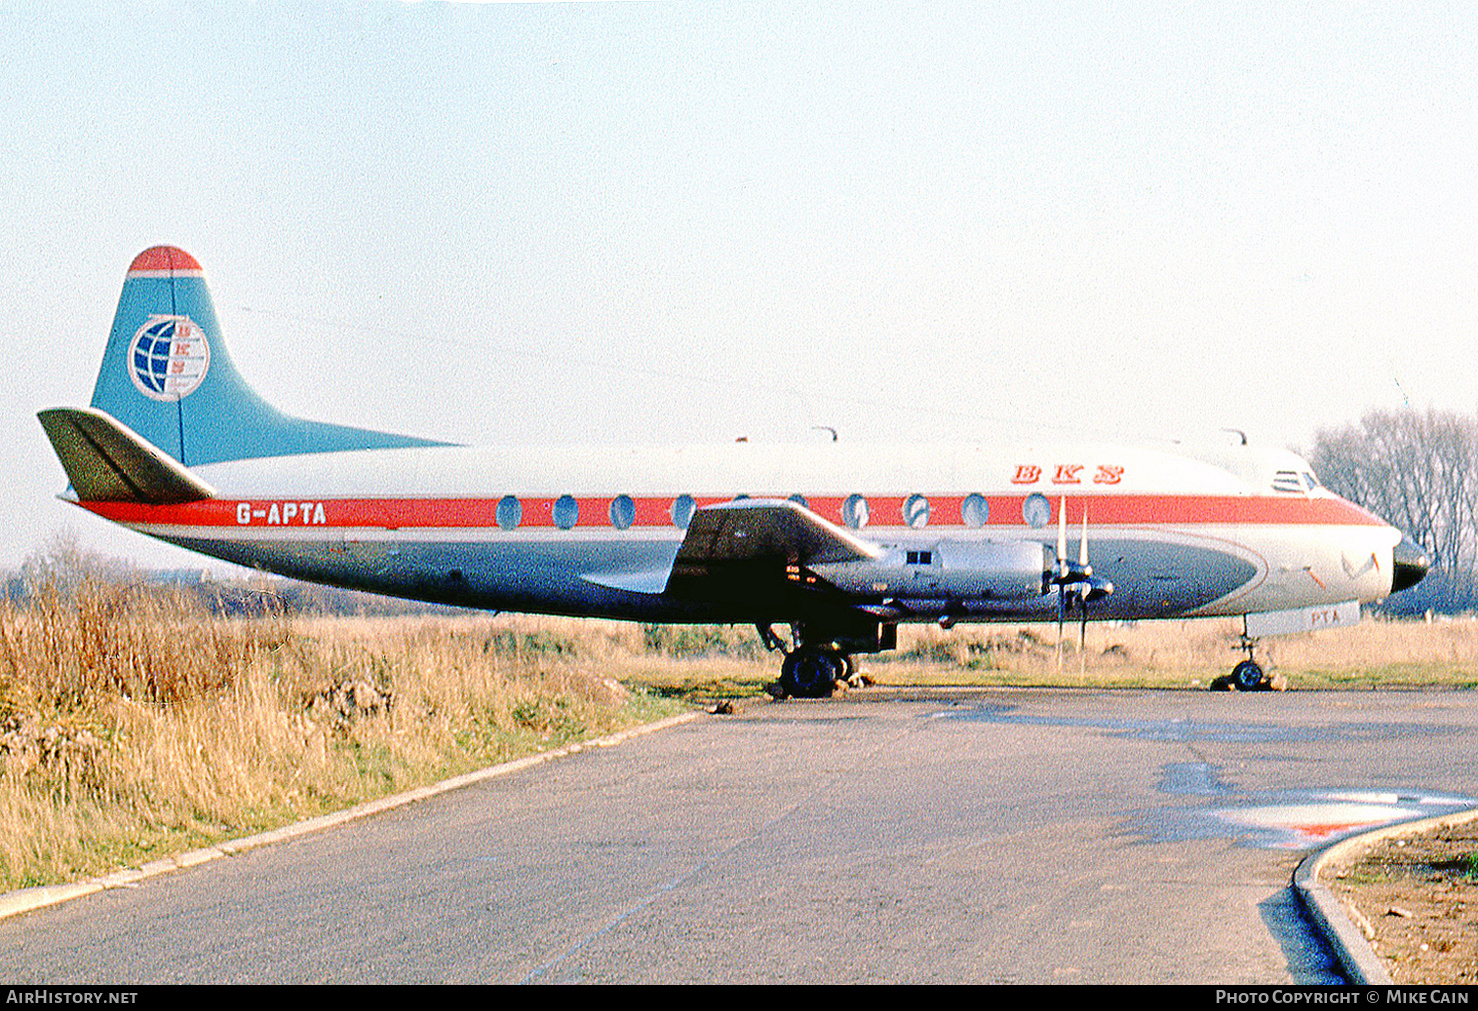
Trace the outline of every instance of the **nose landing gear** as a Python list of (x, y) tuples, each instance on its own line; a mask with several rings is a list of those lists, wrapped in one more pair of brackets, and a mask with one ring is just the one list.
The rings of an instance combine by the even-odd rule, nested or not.
[(1244, 627), (1237, 647), (1246, 653), (1246, 658), (1236, 664), (1229, 674), (1220, 676), (1211, 682), (1210, 689), (1214, 691), (1231, 691), (1248, 692), (1286, 689), (1286, 683), (1280, 675), (1269, 675), (1255, 659), (1255, 650), (1260, 640), (1248, 634), (1244, 614)]

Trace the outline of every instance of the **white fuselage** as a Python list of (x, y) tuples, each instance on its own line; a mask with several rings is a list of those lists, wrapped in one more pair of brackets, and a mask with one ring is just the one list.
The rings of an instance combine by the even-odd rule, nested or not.
[(85, 502), (83, 507), (142, 532), (221, 558), (301, 578), (404, 596), (498, 609), (653, 620), (792, 621), (769, 601), (704, 600), (663, 591), (692, 509), (742, 498), (803, 500), (808, 510), (880, 549), (877, 577), (846, 591), (894, 607), (894, 620), (1046, 618), (1057, 612), (1051, 593), (962, 597), (962, 568), (1002, 554), (986, 545), (1038, 544), (1054, 558), (1064, 527), (1073, 558), (1086, 525), (1091, 565), (1116, 588), (1093, 607), (1093, 618), (1144, 618), (1245, 613), (1379, 599), (1390, 593), (1396, 529), (1316, 485), (1303, 462), (1290, 453), (1231, 446), (1200, 458), (1112, 445), (890, 446), (832, 443), (791, 446), (739, 443), (706, 447), (420, 448), (365, 450), (241, 460), (192, 468), (217, 494), (213, 499), (179, 505)]

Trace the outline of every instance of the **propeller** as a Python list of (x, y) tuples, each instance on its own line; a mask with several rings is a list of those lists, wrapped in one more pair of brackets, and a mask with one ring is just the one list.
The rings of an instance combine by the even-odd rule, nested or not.
[(1113, 583), (1094, 575), (1089, 559), (1088, 514), (1086, 502), (1083, 509), (1082, 528), (1076, 565), (1067, 560), (1067, 509), (1065, 496), (1060, 499), (1056, 570), (1051, 580), (1057, 587), (1058, 634), (1057, 639), (1057, 657), (1060, 670), (1064, 622), (1075, 608), (1080, 616), (1080, 659), (1084, 656), (1089, 603), (1113, 593)]

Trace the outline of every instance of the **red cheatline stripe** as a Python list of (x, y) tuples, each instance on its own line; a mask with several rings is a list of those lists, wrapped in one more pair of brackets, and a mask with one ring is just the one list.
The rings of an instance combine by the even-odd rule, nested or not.
[[(315, 499), (305, 496), (297, 499), (210, 500), (180, 505), (157, 506), (109, 502), (83, 502), (84, 506), (100, 516), (122, 523), (212, 527), (317, 526), (333, 527), (432, 528), (495, 527), (499, 496), (482, 498), (365, 499)], [(1066, 499), (1069, 525), (1081, 523), (1083, 506), (1086, 501), (1089, 527), (1194, 524), (1386, 526), (1379, 518), (1345, 500), (1321, 498), (1122, 494)], [(671, 527), (672, 496), (635, 498), (635, 528)], [(869, 496), (869, 527), (901, 527), (904, 496)], [(929, 527), (962, 527), (961, 505), (964, 495), (930, 495)], [(988, 496), (990, 526), (1022, 526), (1023, 495)], [(554, 528), (554, 497), (523, 497), (520, 528)], [(610, 496), (578, 498), (578, 527), (610, 527)], [(825, 519), (842, 526), (843, 496), (807, 496), (809, 507)], [(695, 496), (697, 506), (729, 501), (729, 497)], [(1050, 523), (1055, 524), (1060, 500), (1052, 498)]]

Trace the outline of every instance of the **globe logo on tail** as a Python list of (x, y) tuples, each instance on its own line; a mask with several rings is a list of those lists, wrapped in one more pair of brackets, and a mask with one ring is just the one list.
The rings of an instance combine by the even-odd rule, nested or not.
[(135, 386), (144, 395), (154, 400), (168, 402), (178, 401), (196, 390), (203, 381), (209, 368), (210, 350), (203, 330), (187, 316), (153, 315), (134, 334), (128, 353), (129, 372)]

